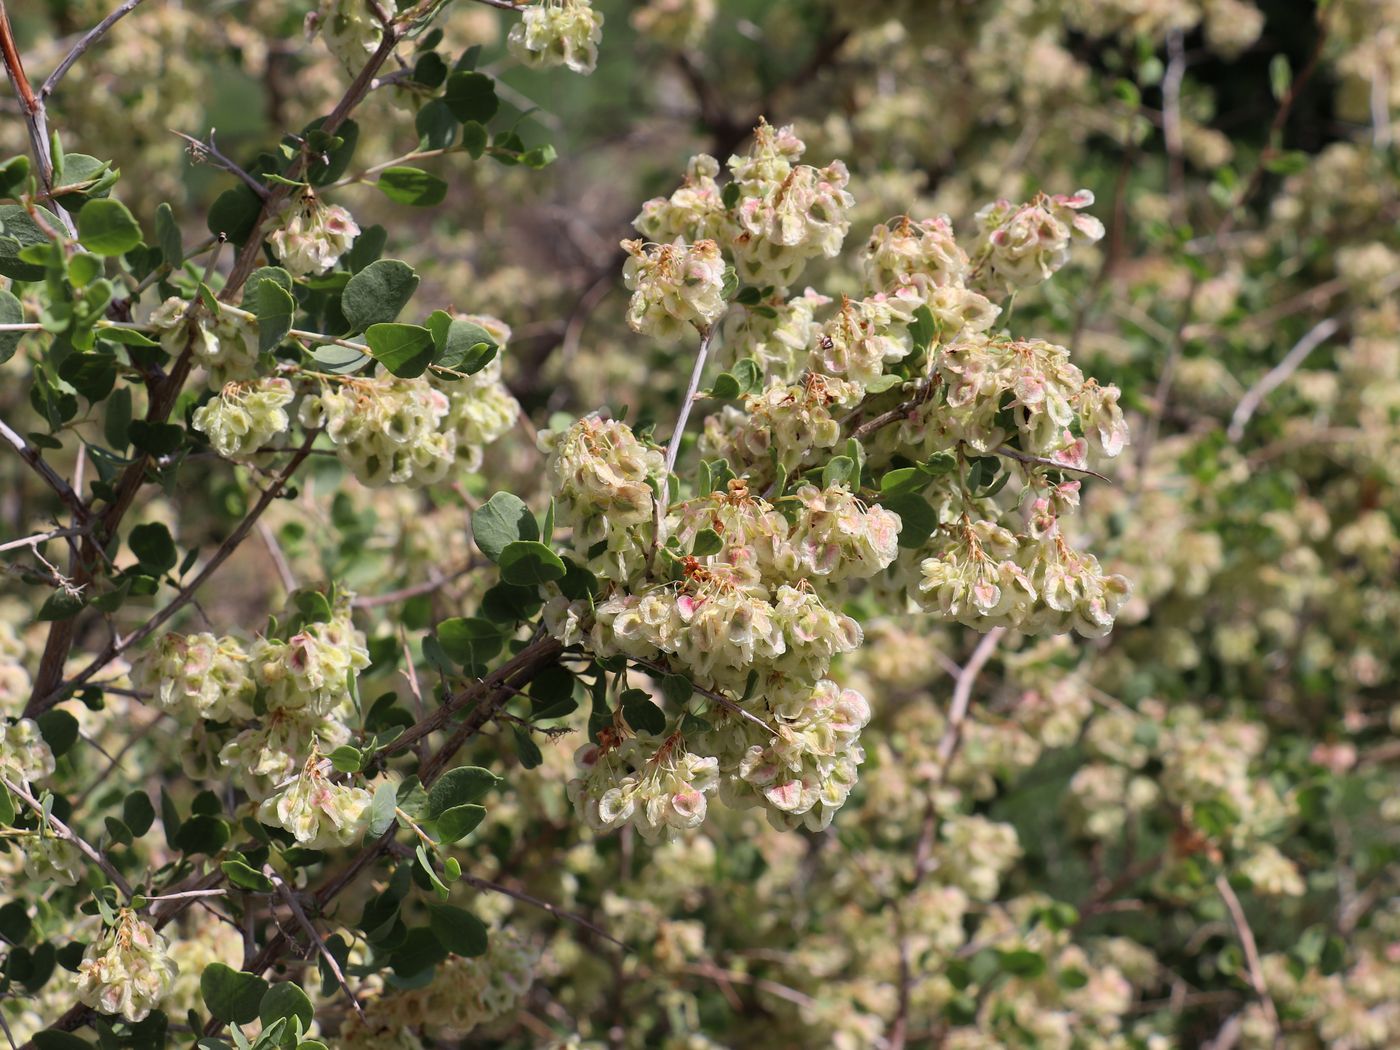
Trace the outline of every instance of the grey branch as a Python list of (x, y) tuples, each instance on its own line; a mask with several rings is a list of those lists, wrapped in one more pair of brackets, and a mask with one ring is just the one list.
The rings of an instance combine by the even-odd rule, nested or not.
[(118, 21), (135, 9), (144, 0), (126, 0), (81, 38), (44, 82), (38, 93), (40, 100), (46, 99), (53, 91), (72, 65)]
[(1338, 331), (1341, 323), (1339, 318), (1333, 317), (1319, 322), (1302, 337), (1277, 365), (1262, 377), (1259, 382), (1249, 389), (1236, 407), (1226, 434), (1232, 442), (1239, 442), (1243, 436), (1246, 425), (1268, 395), (1285, 382), (1299, 369), (1309, 355)]

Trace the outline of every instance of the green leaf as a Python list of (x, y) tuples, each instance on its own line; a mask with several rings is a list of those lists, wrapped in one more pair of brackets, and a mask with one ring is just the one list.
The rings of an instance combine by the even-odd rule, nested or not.
[(352, 160), (358, 144), (359, 126), (353, 119), (346, 119), (339, 125), (333, 136), (327, 136), (320, 130), (326, 118), (318, 118), (307, 125), (303, 135), (320, 153), (308, 167), (306, 178), (312, 185), (323, 186), (338, 180), (345, 174)]
[(244, 307), (251, 307), (258, 320), (260, 352), (269, 352), (280, 344), (292, 327), (296, 304), (290, 290), (292, 284), (290, 274), (283, 269), (274, 267), (262, 267), (250, 276)]
[(473, 831), (482, 821), (486, 814), (485, 808), (477, 804), (467, 804), (449, 808), (435, 819), (435, 825), (438, 836), (443, 843), (450, 843), (458, 841)]
[(150, 348), (160, 346), (158, 342), (135, 330), (115, 327), (101, 327), (98, 332), (103, 340), (124, 345)]
[(443, 101), (456, 119), (465, 123), (474, 121), (484, 125), (496, 114), (499, 104), (493, 79), (482, 73), (470, 71), (459, 71), (450, 75), (447, 80)]
[[(44, 279), (46, 270), (43, 266), (21, 260), (19, 256), (23, 249), (30, 246), (50, 244), (49, 238), (40, 225), (29, 215), (24, 207), (17, 205), (2, 205), (0, 209), (0, 275), (23, 281), (35, 281)], [(39, 218), (51, 229), (60, 229), (63, 225), (54, 213), (42, 207), (36, 207)]]
[(79, 725), (76, 718), (68, 712), (60, 708), (53, 708), (36, 718), (36, 722), (44, 739), (55, 757), (60, 757), (68, 752), (77, 740), (79, 735)]
[(938, 327), (937, 322), (929, 308), (925, 305), (920, 307), (913, 313), (913, 320), (908, 327), (912, 338), (914, 351), (918, 352), (927, 349), (937, 335)]
[(341, 309), (352, 331), (361, 331), (376, 323), (393, 322), (411, 298), (419, 283), (419, 277), (408, 264), (398, 260), (379, 260), (370, 264), (353, 276), (342, 292)]
[(888, 471), (880, 480), (880, 492), (886, 496), (892, 496), (919, 491), (929, 483), (927, 474), (918, 467), (905, 467)]
[(539, 536), (538, 524), (524, 502), (510, 492), (498, 492), (471, 515), (471, 527), (474, 539), (479, 549), (493, 562), (499, 562), (503, 550), (513, 542), (524, 540), (537, 540)]
[(901, 528), (897, 544), (903, 549), (916, 549), (922, 546), (932, 534), (938, 523), (937, 512), (924, 498), (915, 493), (906, 493), (882, 501), (882, 505), (887, 509), (899, 515), (901, 519)]
[(740, 380), (732, 374), (725, 372), (716, 377), (715, 383), (709, 393), (709, 397), (720, 400), (732, 400), (737, 398), (743, 393), (744, 387)]
[(53, 1030), (45, 1030), (34, 1034), (31, 1040), (36, 1050), (94, 1050), (92, 1044), (70, 1033)]
[(688, 676), (681, 674), (667, 674), (661, 678), (659, 684), (663, 697), (670, 703), (678, 707), (682, 707), (688, 703), (694, 693), (694, 685)]
[(375, 359), (385, 366), (390, 372), (401, 378), (416, 378), (422, 376), (432, 361), (435, 350), (432, 334), (427, 328), (415, 325), (396, 323), (377, 323), (369, 326), (365, 332), (365, 338)]
[(123, 821), (136, 837), (143, 836), (152, 826), (155, 816), (155, 811), (148, 795), (144, 791), (136, 790), (127, 796), (123, 804)]
[(369, 823), (369, 834), (373, 837), (380, 837), (396, 822), (397, 786), (388, 780), (376, 787), (371, 804)]
[(121, 255), (141, 243), (141, 230), (130, 211), (118, 201), (110, 199), (95, 199), (87, 202), (80, 210), (77, 217), (78, 239), (85, 248), (100, 255), (109, 256)]
[(435, 818), (450, 809), (477, 802), (499, 782), (499, 778), (486, 769), (472, 766), (463, 766), (448, 771), (434, 783), (428, 794), (428, 817)]
[(468, 121), (463, 123), (462, 136), (462, 144), (464, 148), (473, 159), (480, 159), (484, 152), (489, 140), (488, 132), (483, 123), (476, 121)]
[(999, 950), (996, 954), (1000, 967), (1003, 971), (1019, 977), (1032, 978), (1040, 976), (1046, 969), (1045, 959), (1040, 953), (1027, 949), (1016, 949), (1012, 950)]
[(28, 156), (22, 154), (0, 163), (0, 196), (13, 196), (15, 191), (24, 183), (28, 176), (30, 168)]
[(156, 210), (155, 217), (156, 235), (165, 263), (173, 269), (180, 267), (183, 261), (183, 244), (180, 230), (172, 209), (168, 203), (161, 203)]
[(719, 553), (724, 547), (723, 541), (718, 532), (710, 528), (704, 528), (697, 533), (690, 553), (696, 557), (706, 557)]
[(266, 893), (272, 892), (274, 885), (268, 877), (241, 860), (231, 859), (221, 863), (220, 867), (231, 884), (249, 890)]
[(538, 585), (561, 579), (565, 574), (565, 567), (561, 559), (548, 547), (538, 541), (516, 540), (506, 545), (498, 559), (502, 578), (507, 583), (520, 586)]
[(270, 987), (262, 997), (257, 1010), (257, 1015), (265, 1027), (280, 1019), (299, 1018), (303, 1031), (310, 1025), (314, 1017), (314, 1011), (311, 1003), (305, 992), (296, 983), (284, 982)]
[(446, 958), (447, 952), (432, 930), (426, 927), (418, 927), (407, 930), (402, 941), (390, 954), (389, 961), (397, 976), (405, 980), (426, 972)]
[(150, 575), (158, 577), (175, 566), (178, 560), (178, 552), (167, 527), (161, 523), (151, 523), (137, 526), (131, 530), (128, 539), (128, 544), (144, 570)]
[(625, 719), (634, 730), (654, 734), (659, 734), (665, 731), (667, 722), (664, 712), (648, 698), (625, 701), (621, 704)]
[(393, 166), (382, 171), (377, 182), (378, 189), (394, 202), (417, 207), (435, 206), (445, 198), (448, 186), (446, 181), (426, 171), (408, 166)]
[(379, 259), (387, 242), (387, 232), (383, 226), (375, 224), (364, 229), (354, 242), (350, 250), (344, 258), (347, 267), (352, 274), (358, 273), (375, 261)]
[(485, 924), (477, 917), (464, 909), (450, 905), (430, 903), (428, 909), (432, 922), (433, 933), (446, 950), (459, 956), (474, 957), (485, 954), (488, 946), (488, 933)]
[(415, 117), (415, 127), (420, 137), (420, 147), (424, 149), (444, 149), (450, 147), (455, 139), (458, 122), (446, 104), (440, 99), (433, 99), (421, 106)]
[(436, 352), (433, 364), (470, 375), (480, 371), (494, 358), (499, 348), (492, 336), (481, 325), (459, 318), (455, 318), (443, 311), (435, 311), (425, 323), (433, 335)]
[(207, 814), (195, 814), (183, 823), (175, 839), (174, 846), (186, 854), (203, 854), (214, 856), (230, 839), (230, 825), (220, 817)]
[(154, 422), (143, 420), (133, 420), (128, 427), (128, 437), (131, 444), (142, 452), (157, 458), (172, 454), (180, 448), (186, 437), (186, 430), (177, 424)]
[(105, 398), (114, 388), (117, 376), (117, 362), (112, 354), (97, 352), (71, 353), (59, 367), (59, 376), (93, 405)]
[(268, 982), (254, 974), (239, 971), (216, 961), (208, 965), (200, 976), (200, 988), (204, 1002), (213, 1017), (224, 1022), (236, 1024), (248, 1024), (259, 1017), (259, 1006), (268, 991)]
[(857, 478), (858, 472), (855, 462), (848, 456), (837, 456), (828, 461), (823, 471), (822, 478), (823, 487), (828, 488), (836, 486), (854, 487), (853, 478)]
[(17, 816), (16, 805), (15, 801), (4, 787), (0, 785), (0, 827), (12, 826)]
[(216, 236), (224, 234), (231, 243), (241, 244), (251, 235), (261, 213), (262, 199), (247, 186), (240, 182), (219, 195), (210, 207), (207, 217), (207, 229)]
[(0, 907), (0, 936), (12, 944), (18, 945), (27, 939), (32, 929), (32, 921), (28, 913), (27, 906), (23, 901), (15, 900)]
[(527, 730), (517, 725), (512, 725), (512, 729), (515, 743), (517, 756), (523, 768), (528, 770), (536, 768), (543, 762), (543, 756), (541, 750)]
[(444, 651), (456, 662), (470, 668), (482, 667), (500, 652), (505, 642), (505, 637), (499, 626), (486, 619), (471, 617), (445, 620), (437, 626), (437, 637)]
[[(21, 301), (9, 291), (0, 289), (0, 324), (19, 324), (25, 322)], [(13, 356), (24, 333), (20, 332), (0, 332), (0, 364), (6, 362)]]
[(363, 757), (358, 749), (347, 743), (336, 748), (327, 756), (336, 770), (342, 773), (355, 773), (359, 771), (362, 765)]

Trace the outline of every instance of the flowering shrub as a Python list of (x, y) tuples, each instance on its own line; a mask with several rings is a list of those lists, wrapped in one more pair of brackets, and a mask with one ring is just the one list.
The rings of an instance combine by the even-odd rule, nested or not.
[(255, 2), (197, 12), (167, 0), (104, 9), (82, 1), (0, 15), (11, 117), (0, 130), (0, 814), (0, 1031), (24, 1050), (103, 1048), (743, 1047), (1380, 1048), (1400, 1043), (1396, 669), (1400, 252), (1393, 108), (1400, 102), (1399, 11), (1362, 0), (1284, 11), (1250, 3), (646, 0)]

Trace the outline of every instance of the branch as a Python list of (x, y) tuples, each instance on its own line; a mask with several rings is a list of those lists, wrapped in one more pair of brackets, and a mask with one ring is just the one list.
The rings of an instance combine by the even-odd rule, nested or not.
[(309, 455), (317, 432), (313, 432), (235, 529), (225, 540), (193, 580), (183, 586), (173, 600), (126, 638), (113, 641), (79, 673), (46, 695), (32, 697), (26, 709), (26, 717), (34, 717), (53, 706), (73, 689), (86, 682), (118, 655), (147, 638), (192, 600), (198, 590), (236, 550), (252, 530), (265, 510), (277, 499), (292, 476)]
[(279, 874), (268, 864), (263, 864), (263, 873), (272, 883), (300, 925), (307, 934), (332, 973), (340, 987), (363, 1022), (367, 1022), (361, 1005), (350, 989), (338, 962), (328, 949), (299, 902)]
[[(34, 94), (27, 77), (14, 38), (4, 3), (0, 0), (0, 53), (9, 79), (16, 92), (25, 121), (40, 183), (46, 195), (51, 194), (53, 189), (53, 171), (50, 139), (43, 98)], [(70, 237), (77, 238), (76, 229), (67, 211), (56, 202), (52, 202), (54, 210)]]
[(0, 776), (0, 781), (10, 792), (24, 802), (45, 820), (58, 836), (72, 843), (87, 857), (100, 868), (129, 901), (135, 896), (132, 887), (106, 856), (95, 848), (50, 812), (46, 812), (45, 807), (34, 796), (7, 777)]
[(0, 437), (3, 437), (58, 496), (73, 513), (76, 520), (84, 524), (90, 520), (90, 513), (82, 500), (72, 488), (42, 457), (23, 437), (0, 420)]
[(1340, 318), (1332, 317), (1319, 322), (1302, 337), (1277, 365), (1264, 375), (1241, 399), (1232, 416), (1227, 432), (1229, 440), (1236, 443), (1241, 440), (1246, 426), (1263, 401), (1270, 393), (1289, 379), (1311, 353), (1335, 334), (1340, 327)]
[(628, 945), (580, 915), (564, 910), (549, 902), (529, 894), (489, 880), (464, 873), (460, 879), (479, 889), (498, 893), (541, 909), (551, 915), (574, 923), (621, 948), (627, 952), (631, 951)]
[(676, 424), (667, 448), (664, 471), (660, 480), (659, 498), (654, 501), (654, 531), (652, 543), (654, 548), (661, 543), (662, 520), (669, 506), (669, 482), (676, 462), (686, 426), (698, 392), (714, 332), (715, 326), (711, 325), (700, 330), (700, 343), (686, 394), (679, 411)]
[(38, 93), (38, 97), (42, 100), (47, 98), (53, 91), (72, 65), (95, 43), (110, 30), (113, 25), (137, 7), (144, 0), (124, 0), (124, 2), (82, 37), (44, 82)]
[[(957, 676), (945, 728), (936, 750), (937, 765), (926, 790), (924, 820), (915, 852), (913, 879), (910, 892), (916, 891), (932, 867), (933, 841), (937, 826), (935, 798), (961, 741), (962, 728), (969, 711), (973, 687), (982, 670), (990, 660), (1007, 629), (999, 626), (984, 634)], [(897, 1012), (890, 1029), (886, 1050), (904, 1050), (908, 1036), (908, 1024), (913, 977), (899, 904), (896, 900), (893, 912), (899, 935), (900, 980)]]
[(1025, 464), (1031, 464), (1044, 466), (1062, 471), (1088, 475), (1112, 484), (1112, 479), (1103, 474), (1088, 468), (1077, 467), (1062, 463), (1051, 458), (1031, 455), (1012, 448), (1003, 444), (995, 451), (999, 454)]
[(168, 129), (174, 134), (187, 142), (195, 159), (212, 159), (217, 166), (239, 178), (262, 200), (267, 200), (270, 191), (266, 185), (259, 181), (218, 149), (214, 141), (215, 129), (210, 128), (207, 142), (175, 129)]
[(1251, 928), (1238, 898), (1225, 875), (1220, 873), (1215, 880), (1215, 886), (1225, 904), (1240, 940), (1245, 957), (1250, 984), (1258, 997), (1263, 1010), (1273, 1027), (1274, 1046), (1278, 1045), (1281, 1034), (1280, 1022), (1276, 1007), (1267, 987), (1256, 942)]

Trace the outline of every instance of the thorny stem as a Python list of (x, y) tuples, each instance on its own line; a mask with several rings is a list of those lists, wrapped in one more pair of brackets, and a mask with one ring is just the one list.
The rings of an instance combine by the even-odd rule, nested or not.
[(125, 0), (122, 4), (108, 15), (81, 38), (44, 82), (38, 93), (40, 99), (46, 99), (53, 91), (72, 65), (95, 43), (110, 30), (115, 23), (123, 18), (138, 6), (144, 0)]
[[(0, 1), (0, 58), (5, 66), (8, 77), (19, 99), (37, 168), (40, 184), (45, 194), (51, 194), (54, 187), (50, 138), (42, 92), (36, 96), (25, 73), (4, 4)], [(54, 210), (70, 237), (76, 238), (77, 231), (67, 211), (55, 201)]]

